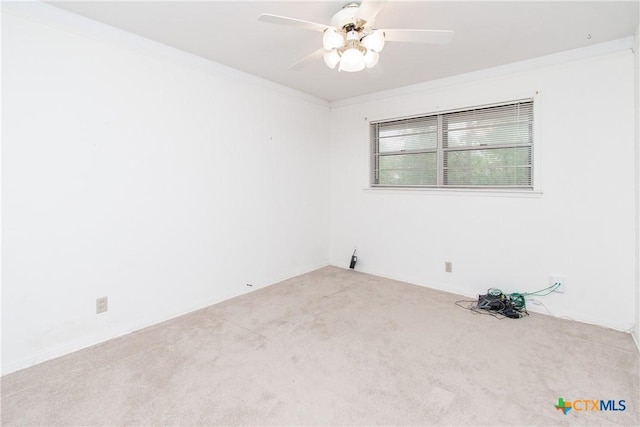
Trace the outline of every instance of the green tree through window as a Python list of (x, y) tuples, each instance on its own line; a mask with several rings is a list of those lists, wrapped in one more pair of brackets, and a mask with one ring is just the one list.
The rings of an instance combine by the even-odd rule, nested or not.
[(533, 101), (526, 101), (493, 107), (489, 107), (414, 118), (372, 123), (372, 186), (460, 187), (467, 188), (490, 187), (532, 188), (533, 148)]

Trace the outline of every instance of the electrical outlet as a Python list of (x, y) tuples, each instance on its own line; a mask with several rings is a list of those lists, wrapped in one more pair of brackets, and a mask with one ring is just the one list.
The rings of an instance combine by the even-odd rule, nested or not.
[(554, 284), (558, 283), (561, 285), (553, 292), (564, 293), (565, 293), (566, 289), (565, 279), (563, 277), (557, 276), (550, 276), (549, 279), (549, 286), (553, 286)]
[(97, 298), (96, 301), (96, 314), (105, 313), (108, 309), (108, 297), (104, 296), (106, 297)]
[(452, 262), (447, 261), (446, 263), (445, 261), (445, 272), (451, 273), (452, 271)]

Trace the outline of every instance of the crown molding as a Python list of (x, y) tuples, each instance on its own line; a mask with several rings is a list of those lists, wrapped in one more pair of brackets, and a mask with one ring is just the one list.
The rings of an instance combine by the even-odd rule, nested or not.
[(120, 48), (172, 62), (186, 67), (203, 71), (210, 74), (220, 75), (245, 84), (258, 86), (329, 109), (328, 101), (268, 80), (227, 66), (181, 50), (91, 19), (38, 1), (12, 1), (1, 3), (2, 14), (8, 13), (14, 16), (74, 34), (79, 36), (114, 45)]

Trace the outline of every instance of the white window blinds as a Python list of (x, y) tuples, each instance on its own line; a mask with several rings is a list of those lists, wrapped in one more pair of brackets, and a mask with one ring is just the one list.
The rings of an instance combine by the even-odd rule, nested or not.
[(486, 187), (533, 188), (533, 104), (530, 100), (502, 105), (407, 119), (376, 122), (371, 124), (372, 146), (372, 174), (371, 182), (373, 186), (406, 187), (447, 187), (480, 188)]

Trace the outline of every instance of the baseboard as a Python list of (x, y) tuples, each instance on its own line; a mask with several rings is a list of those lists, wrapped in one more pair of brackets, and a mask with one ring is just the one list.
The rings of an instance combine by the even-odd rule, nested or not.
[(602, 319), (582, 315), (574, 312), (552, 313), (543, 309), (540, 309), (534, 305), (530, 304), (527, 304), (527, 310), (534, 313), (578, 322), (596, 326), (603, 327), (621, 332), (630, 333), (630, 329), (634, 326), (630, 323), (624, 323), (612, 322)]
[(283, 281), (293, 277), (313, 271), (328, 266), (328, 263), (319, 263), (292, 270), (282, 275), (279, 275), (265, 281), (265, 285), (248, 288), (244, 292), (222, 295), (200, 304), (182, 307), (169, 314), (153, 320), (134, 324), (122, 330), (114, 330), (89, 336), (31, 354), (25, 357), (7, 364), (2, 363), (2, 376), (10, 374), (79, 351), (87, 349), (113, 339), (125, 336), (129, 334), (194, 312), (210, 306)]
[[(538, 314), (542, 314), (558, 318), (563, 318), (583, 323), (607, 328), (622, 332), (629, 333), (634, 324), (631, 323), (620, 323), (590, 316), (574, 312), (568, 312), (564, 311), (556, 313), (552, 313), (527, 304), (527, 309)], [(380, 277), (407, 283), (457, 295), (467, 298), (476, 299), (479, 294), (471, 294), (468, 288), (462, 288), (462, 287), (434, 281), (428, 281), (428, 284), (422, 283), (417, 283), (402, 277), (396, 277), (375, 272), (361, 270), (360, 272)], [(333, 266), (347, 270), (347, 267), (340, 265)], [(638, 346), (638, 340), (634, 337), (635, 341)]]

